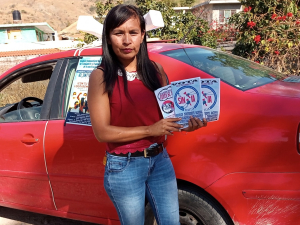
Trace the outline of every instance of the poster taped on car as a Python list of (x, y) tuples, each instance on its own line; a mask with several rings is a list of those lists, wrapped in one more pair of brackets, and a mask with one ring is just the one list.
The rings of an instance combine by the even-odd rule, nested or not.
[(91, 73), (101, 62), (102, 57), (82, 57), (79, 61), (75, 74), (72, 84), (68, 106), (68, 110), (66, 120), (65, 122), (69, 124), (73, 124), (91, 126), (90, 116), (88, 109), (88, 95), (87, 97), (89, 78)]

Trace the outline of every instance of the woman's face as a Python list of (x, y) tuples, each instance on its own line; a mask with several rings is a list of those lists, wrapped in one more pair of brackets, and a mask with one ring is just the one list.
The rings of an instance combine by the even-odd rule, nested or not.
[(144, 36), (145, 32), (142, 32), (141, 29), (139, 19), (135, 17), (132, 17), (124, 23), (118, 27), (110, 31), (109, 39), (108, 43), (111, 44), (112, 48), (114, 52), (121, 62), (124, 62), (133, 60), (138, 53), (140, 48), (140, 45), (143, 41)]

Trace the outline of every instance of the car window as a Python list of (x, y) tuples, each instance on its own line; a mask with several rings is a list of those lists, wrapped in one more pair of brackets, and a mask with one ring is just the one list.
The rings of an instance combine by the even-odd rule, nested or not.
[[(62, 97), (63, 98), (61, 102), (65, 103), (65, 101), (68, 102), (70, 97), (70, 93), (71, 87), (75, 74), (76, 70), (79, 60), (78, 58), (73, 58), (75, 59), (69, 59), (68, 65), (67, 68), (63, 85), (64, 91)], [(63, 104), (60, 110), (60, 115), (61, 118), (65, 118), (68, 108), (68, 104)]]
[(100, 55), (96, 57), (83, 57), (79, 60), (78, 58), (69, 60), (68, 68), (65, 76), (63, 89), (62, 102), (63, 103), (61, 109), (60, 114), (62, 118), (66, 118), (68, 112), (75, 112), (79, 111), (85, 114), (88, 114), (87, 90), (88, 86), (88, 80), (91, 72), (96, 66), (100, 64), (101, 60), (99, 60)]
[(239, 89), (244, 91), (253, 88), (272, 82), (278, 79), (282, 79), (284, 75), (278, 72), (245, 59), (229, 54), (205, 48), (187, 48), (183, 49), (175, 50), (163, 52), (161, 54), (171, 57), (186, 63), (195, 67), (215, 77), (219, 78), (223, 81)]
[(0, 92), (0, 123), (7, 122), (12, 122), (29, 121), (40, 120), (41, 111), (45, 95), (49, 82), (51, 76), (55, 66), (56, 62), (51, 62), (51, 63), (34, 66), (23, 70), (18, 70), (16, 73), (8, 75), (5, 79), (1, 80), (0, 87), (4, 87)]

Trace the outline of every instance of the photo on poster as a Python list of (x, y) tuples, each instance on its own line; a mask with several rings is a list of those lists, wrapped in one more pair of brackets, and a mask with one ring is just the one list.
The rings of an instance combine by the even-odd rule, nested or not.
[(68, 106), (68, 110), (66, 119), (66, 123), (72, 124), (92, 126), (91, 125), (90, 117), (88, 109), (88, 95), (87, 97), (89, 78), (91, 73), (101, 62), (102, 57), (82, 57), (79, 61), (72, 84), (71, 92), (69, 101)]

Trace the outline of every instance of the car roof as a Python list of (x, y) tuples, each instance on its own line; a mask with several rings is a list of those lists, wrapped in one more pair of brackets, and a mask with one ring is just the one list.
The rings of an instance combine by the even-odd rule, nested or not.
[[(100, 47), (84, 47), (86, 48), (74, 49), (70, 50), (52, 54), (40, 56), (23, 62), (12, 68), (1, 75), (0, 76), (1, 77), (3, 77), (12, 72), (23, 67), (37, 63), (39, 63), (45, 61), (56, 60), (61, 58), (65, 58), (77, 56), (85, 56), (102, 55), (102, 48)], [(194, 45), (183, 44), (169, 43), (149, 43), (147, 44), (148, 50), (148, 52), (153, 53), (158, 53), (166, 51), (174, 50), (178, 49), (196, 47), (200, 47), (202, 46)]]

